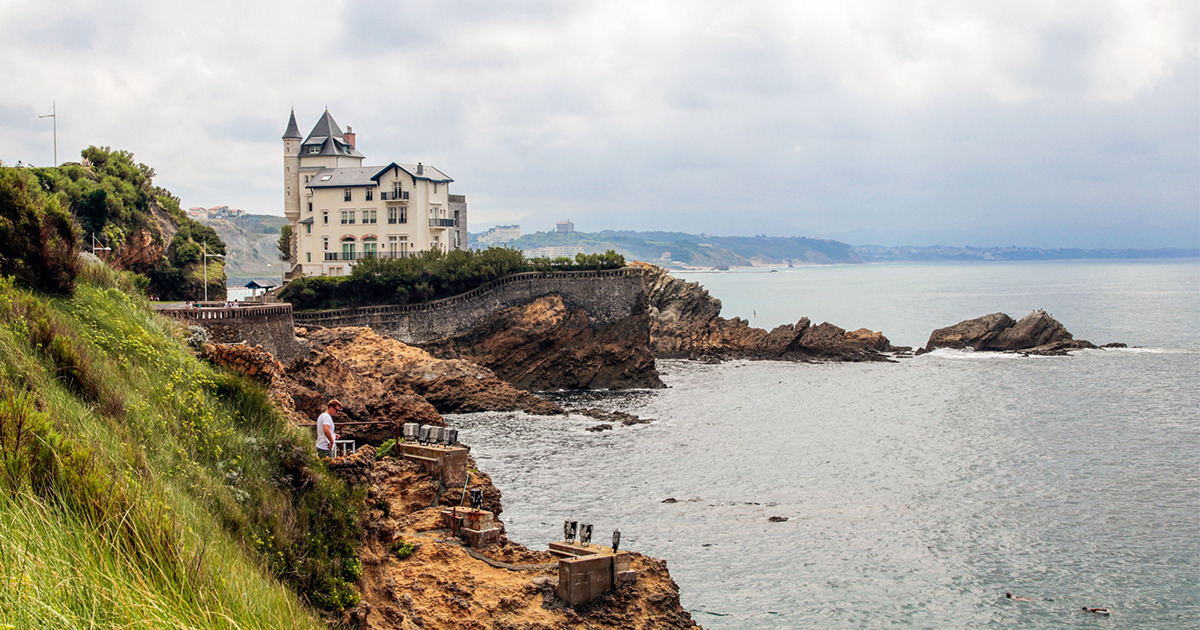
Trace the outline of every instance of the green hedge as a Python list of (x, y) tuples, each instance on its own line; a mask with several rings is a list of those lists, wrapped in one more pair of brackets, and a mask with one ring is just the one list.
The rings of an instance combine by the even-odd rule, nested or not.
[(624, 258), (611, 250), (603, 254), (579, 254), (574, 258), (544, 258), (526, 259), (521, 251), (507, 248), (494, 247), (482, 250), (456, 250), (446, 253), (436, 250), (425, 251), (409, 257), (393, 259), (369, 258), (354, 264), (350, 275), (341, 277), (305, 276), (291, 281), (279, 294), (281, 299), (291, 303), (298, 310), (325, 309), (390, 304), (420, 303), (461, 294), (508, 275), (531, 271), (561, 271), (615, 269), (625, 266)]

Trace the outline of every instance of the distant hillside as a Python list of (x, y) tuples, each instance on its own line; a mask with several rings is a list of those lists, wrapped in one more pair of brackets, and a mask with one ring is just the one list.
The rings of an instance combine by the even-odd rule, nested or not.
[(578, 232), (562, 235), (552, 232), (540, 232), (524, 235), (509, 245), (527, 252), (541, 248), (576, 248), (585, 253), (599, 253), (611, 249), (629, 259), (644, 260), (667, 266), (719, 267), (746, 266), (759, 264), (778, 265), (791, 263), (808, 264), (862, 263), (852, 246), (837, 241), (795, 237), (727, 237), (668, 232), (609, 231), (594, 233)]
[(201, 223), (214, 229), (227, 246), (227, 255), (225, 271), (231, 286), (242, 285), (251, 280), (279, 285), (284, 267), (280, 260), (277, 245), (281, 227), (287, 223), (287, 219), (281, 216), (245, 214), (234, 218), (196, 219)]
[(897, 246), (862, 245), (854, 247), (864, 262), (883, 262), (918, 261), (937, 262), (972, 261), (1025, 261), (1048, 260), (1109, 259), (1190, 258), (1200, 256), (1200, 249), (1161, 248), (1157, 249), (1093, 249), (1071, 248), (1054, 249), (1021, 247), (993, 247)]

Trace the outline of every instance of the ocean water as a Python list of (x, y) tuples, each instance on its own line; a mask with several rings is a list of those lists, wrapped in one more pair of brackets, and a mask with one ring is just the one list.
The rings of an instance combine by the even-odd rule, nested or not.
[[(537, 549), (560, 537), (563, 519), (594, 523), (598, 542), (620, 528), (623, 547), (666, 559), (685, 605), (706, 628), (1200, 628), (1200, 262), (1180, 261), (869, 265), (679, 274), (702, 284), (725, 303), (725, 316), (743, 316), (762, 328), (807, 317), (851, 328), (882, 330), (895, 344), (922, 345), (932, 329), (998, 310), (1016, 317), (1044, 307), (1080, 338), (1139, 346), (1045, 358), (941, 350), (894, 364), (810, 364), (736, 361), (712, 365), (683, 361), (660, 362), (666, 390), (550, 394), (562, 404), (633, 412), (656, 422), (592, 433), (593, 419), (490, 413), (447, 417), (502, 491), (509, 537)], [(1110, 608), (1110, 618), (1083, 613), (1084, 606)], [(1027, 597), (1031, 602), (1007, 601), (1005, 591)]]

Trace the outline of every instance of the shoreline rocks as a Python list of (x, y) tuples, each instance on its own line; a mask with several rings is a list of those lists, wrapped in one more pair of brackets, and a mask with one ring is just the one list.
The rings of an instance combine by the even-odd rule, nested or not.
[(766, 359), (804, 361), (892, 361), (887, 353), (904, 350), (892, 346), (883, 333), (862, 329), (847, 331), (828, 322), (814, 325), (806, 316), (794, 324), (781, 325), (769, 331), (752, 327), (745, 319), (720, 317), (722, 304), (698, 284), (675, 278), (662, 268), (645, 263), (635, 262), (630, 265), (642, 268), (647, 292), (650, 326), (651, 348), (657, 358), (676, 358), (700, 360), (723, 359)]
[[(960, 322), (954, 325), (934, 330), (925, 346), (917, 351), (918, 356), (941, 348), (1020, 353), (1024, 355), (1055, 356), (1066, 356), (1070, 350), (1093, 349), (1099, 347), (1088, 341), (1076, 339), (1062, 324), (1043, 310), (1037, 309), (1016, 322), (1007, 314), (999, 312)], [(1124, 347), (1124, 344), (1108, 344), (1103, 347)]]

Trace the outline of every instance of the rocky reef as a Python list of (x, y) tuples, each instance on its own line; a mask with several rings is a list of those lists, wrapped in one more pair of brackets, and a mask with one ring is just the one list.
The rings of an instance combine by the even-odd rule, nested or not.
[(611, 323), (596, 323), (583, 309), (571, 309), (558, 295), (547, 295), (520, 306), (497, 311), (486, 321), (462, 335), (421, 345), (433, 355), (449, 359), (464, 359), (490, 369), (506, 382), (524, 390), (664, 388), (658, 375), (650, 345), (651, 326), (649, 317), (644, 308), (637, 310), (634, 314)]
[(863, 329), (848, 331), (829, 323), (814, 325), (806, 317), (793, 324), (781, 325), (769, 331), (752, 327), (745, 319), (720, 317), (722, 304), (698, 284), (674, 278), (661, 268), (644, 263), (632, 263), (643, 269), (647, 293), (651, 346), (654, 355), (661, 358), (731, 358), (838, 361), (889, 361), (885, 353), (897, 351), (881, 333)]
[[(917, 354), (923, 354), (939, 348), (970, 349), (977, 351), (991, 351), (1018, 352), (1029, 355), (1062, 356), (1070, 350), (1098, 348), (1087, 340), (1077, 340), (1060, 322), (1041, 309), (1032, 312), (1018, 321), (1001, 312), (993, 313), (934, 330), (924, 348), (918, 350)], [(1124, 347), (1119, 342), (1104, 347)]]

